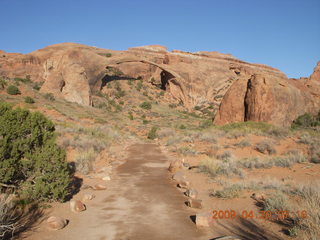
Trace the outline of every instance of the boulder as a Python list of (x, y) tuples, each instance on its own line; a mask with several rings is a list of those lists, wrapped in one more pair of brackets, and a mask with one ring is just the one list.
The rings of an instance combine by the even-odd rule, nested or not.
[(185, 193), (185, 195), (193, 199), (196, 199), (198, 195), (198, 191), (194, 189), (188, 189)]
[(188, 199), (186, 203), (187, 205), (188, 206), (192, 208), (194, 208), (201, 209), (202, 207), (202, 200), (196, 199)]
[(182, 161), (178, 160), (173, 160), (175, 161), (171, 161), (168, 169), (170, 172), (174, 173), (178, 171), (182, 168)]
[(82, 200), (83, 202), (94, 199), (95, 197), (95, 195), (93, 194), (85, 194), (82, 198)]
[(181, 188), (186, 189), (190, 186), (190, 182), (186, 180), (182, 180), (184, 181), (180, 181), (178, 184), (178, 187)]
[(51, 230), (59, 230), (65, 227), (68, 223), (69, 222), (65, 219), (61, 217), (52, 216), (48, 218), (46, 222), (47, 224), (47, 228)]
[(202, 213), (200, 213), (196, 214), (196, 217), (195, 222), (197, 227), (209, 227), (213, 222), (212, 213), (206, 212)]
[(86, 210), (86, 207), (81, 201), (77, 200), (71, 200), (70, 203), (70, 207), (71, 211), (76, 212), (81, 212)]

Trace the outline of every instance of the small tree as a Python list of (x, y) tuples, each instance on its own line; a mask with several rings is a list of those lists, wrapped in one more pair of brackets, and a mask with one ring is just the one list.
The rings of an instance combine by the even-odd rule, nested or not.
[(38, 112), (31, 113), (30, 111), (18, 108), (14, 109), (7, 104), (0, 102), (0, 183), (14, 185), (21, 196), (27, 199), (34, 200), (58, 200), (63, 201), (69, 193), (70, 173), (67, 163), (65, 161), (65, 153), (55, 142), (54, 127), (53, 123)]

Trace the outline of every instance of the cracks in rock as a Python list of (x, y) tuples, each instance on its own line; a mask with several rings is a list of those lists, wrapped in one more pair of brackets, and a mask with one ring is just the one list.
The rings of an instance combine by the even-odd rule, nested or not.
[(251, 77), (250, 79), (248, 79), (247, 83), (247, 87), (244, 99), (244, 121), (249, 121), (249, 95), (251, 91), (252, 87)]

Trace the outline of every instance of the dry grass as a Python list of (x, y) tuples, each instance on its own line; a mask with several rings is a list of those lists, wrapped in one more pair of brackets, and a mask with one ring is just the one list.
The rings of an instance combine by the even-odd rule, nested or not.
[(92, 148), (89, 148), (91, 149), (81, 151), (75, 158), (76, 170), (82, 173), (83, 174), (87, 174), (91, 171), (93, 170), (93, 164), (98, 153)]
[(265, 153), (272, 154), (276, 153), (276, 151), (274, 147), (274, 144), (269, 140), (264, 140), (262, 141), (257, 143), (255, 147), (256, 150), (262, 153), (267, 154)]
[(238, 168), (236, 163), (234, 159), (230, 159), (222, 161), (223, 160), (215, 159), (216, 158), (207, 157), (201, 161), (200, 166), (199, 164), (200, 171), (205, 173), (212, 177), (215, 177), (219, 175), (224, 175), (229, 176), (236, 175), (241, 177), (245, 176), (242, 170)]

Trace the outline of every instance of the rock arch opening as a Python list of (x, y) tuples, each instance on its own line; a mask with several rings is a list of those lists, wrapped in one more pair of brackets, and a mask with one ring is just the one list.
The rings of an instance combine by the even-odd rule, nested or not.
[(161, 87), (159, 87), (163, 90), (167, 90), (169, 86), (169, 82), (170, 80), (175, 78), (172, 74), (164, 70), (160, 73), (161, 81)]

